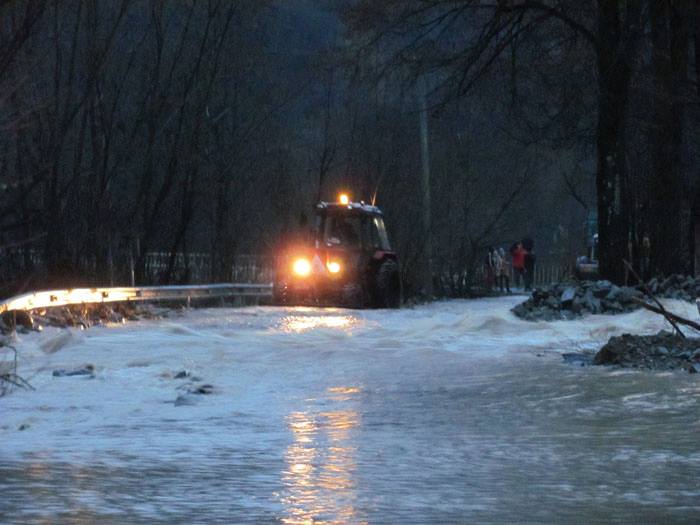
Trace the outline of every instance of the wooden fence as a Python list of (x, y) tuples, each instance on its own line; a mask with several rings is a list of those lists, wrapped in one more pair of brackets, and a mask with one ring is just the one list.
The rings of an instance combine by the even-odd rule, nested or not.
[(534, 286), (540, 286), (558, 283), (565, 279), (565, 278), (573, 276), (573, 271), (570, 265), (557, 264), (551, 263), (553, 264), (539, 264), (535, 266), (534, 278), (533, 282)]
[[(173, 283), (188, 284), (204, 284), (216, 281), (258, 284), (274, 282), (275, 264), (275, 257), (251, 254), (241, 254), (233, 257), (226, 273), (213, 273), (213, 266), (210, 254), (205, 252), (177, 253), (173, 261), (169, 281)], [(0, 247), (0, 288), (7, 288), (12, 294), (12, 286), (4, 285), (20, 282), (27, 276), (35, 272), (41, 275), (44, 269), (43, 252), (27, 243)], [(96, 264), (84, 264), (88, 274), (81, 281), (81, 286), (130, 285), (129, 258), (123, 254), (109, 267), (109, 276), (103, 275), (106, 270), (98, 271)], [(438, 274), (444, 292), (448, 295), (460, 295), (466, 293), (473, 287), (480, 288), (486, 283), (484, 269), (482, 264), (470, 273), (466, 269), (458, 270), (456, 275)], [(160, 284), (165, 283), (171, 261), (171, 254), (167, 252), (150, 252), (146, 254), (145, 267), (145, 278), (142, 284)], [(542, 286), (558, 282), (573, 274), (570, 265), (544, 262), (536, 265), (533, 286)], [(514, 286), (515, 280), (511, 272), (510, 284)]]
[[(573, 275), (573, 271), (570, 265), (558, 263), (544, 263), (542, 264), (536, 264), (535, 267), (533, 282), (533, 287), (542, 286), (558, 283)], [(486, 284), (486, 275), (484, 267), (481, 266), (474, 271), (473, 285), (479, 287)], [(515, 272), (511, 269), (509, 276), (510, 284), (511, 288), (515, 286), (516, 280)], [(520, 282), (520, 288), (524, 284)]]
[[(274, 278), (274, 260), (256, 255), (243, 254), (234, 256), (226, 281), (238, 283), (271, 283)], [(213, 282), (211, 258), (209, 253), (201, 253), (176, 254), (173, 269), (174, 275), (184, 277), (184, 281), (193, 284), (201, 284)], [(149, 282), (159, 282), (161, 276), (166, 273), (170, 262), (171, 254), (166, 252), (149, 252), (146, 256), (146, 277)]]

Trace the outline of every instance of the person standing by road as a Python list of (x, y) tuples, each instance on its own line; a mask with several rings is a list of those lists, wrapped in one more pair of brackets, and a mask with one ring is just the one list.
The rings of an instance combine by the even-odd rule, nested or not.
[(494, 286), (497, 273), (497, 268), (498, 264), (497, 259), (498, 255), (493, 246), (488, 246), (488, 252), (485, 263), (485, 268), (486, 284), (488, 291), (492, 290)]
[(497, 283), (501, 292), (511, 293), (510, 286), (509, 287), (510, 281), (509, 277), (510, 271), (509, 264), (505, 250), (501, 247), (498, 251)]
[(640, 252), (640, 272), (642, 280), (646, 283), (650, 279), (651, 275), (651, 263), (651, 246), (650, 239), (649, 235), (645, 233), (643, 236), (642, 241)]
[(521, 286), (521, 280), (524, 285), (525, 278), (525, 256), (527, 252), (523, 247), (522, 243), (518, 241), (511, 249), (512, 265), (514, 273), (514, 285), (518, 287)]
[(525, 250), (524, 262), (525, 290), (530, 291), (532, 290), (534, 279), (536, 258), (534, 248), (534, 242), (530, 239), (528, 239), (522, 242)]

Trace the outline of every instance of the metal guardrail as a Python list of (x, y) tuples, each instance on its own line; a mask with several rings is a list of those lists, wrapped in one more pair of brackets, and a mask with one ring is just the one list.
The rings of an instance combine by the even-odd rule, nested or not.
[(84, 288), (61, 290), (43, 291), (19, 295), (6, 300), (0, 303), (0, 313), (10, 311), (27, 310), (73, 305), (135, 301), (158, 301), (237, 297), (272, 297), (272, 284), (245, 284), (223, 283), (222, 284), (200, 285), (138, 287)]

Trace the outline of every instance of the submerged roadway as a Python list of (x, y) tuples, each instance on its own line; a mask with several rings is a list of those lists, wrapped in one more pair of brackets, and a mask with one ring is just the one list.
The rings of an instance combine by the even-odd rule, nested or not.
[[(80, 331), (54, 329), (19, 337), (20, 372), (37, 390), (18, 390), (0, 399), (0, 523), (516, 523), (697, 522), (700, 509), (700, 381), (697, 375), (565, 365), (561, 353), (596, 349), (611, 336), (626, 332), (653, 333), (665, 327), (662, 318), (643, 311), (617, 316), (594, 316), (570, 322), (530, 323), (518, 320), (508, 311), (521, 297), (448, 302), (392, 311), (257, 307), (253, 308), (189, 310), (162, 319)], [(95, 374), (55, 377), (54, 370), (78, 370), (92, 364)], [(677, 311), (693, 317), (692, 305), (669, 303)]]

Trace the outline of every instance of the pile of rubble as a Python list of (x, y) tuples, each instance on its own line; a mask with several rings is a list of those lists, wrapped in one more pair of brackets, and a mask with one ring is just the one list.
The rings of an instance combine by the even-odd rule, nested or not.
[[(533, 321), (546, 321), (576, 318), (585, 314), (615, 314), (629, 312), (641, 307), (633, 299), (645, 297), (641, 286), (633, 287), (617, 286), (606, 280), (594, 281), (567, 282), (536, 289), (529, 299), (513, 308), (513, 313), (523, 319)], [(695, 279), (689, 276), (674, 275), (662, 280), (652, 279), (646, 286), (657, 297), (677, 299), (691, 301), (700, 295), (700, 279)]]
[(621, 313), (632, 311), (640, 307), (631, 298), (644, 298), (644, 293), (636, 288), (626, 287), (619, 287), (607, 281), (599, 281), (591, 282), (585, 281), (578, 283), (563, 283), (534, 290), (530, 298), (512, 309), (514, 314), (523, 319), (533, 321), (547, 321), (565, 319), (571, 319), (586, 314)]
[(700, 372), (700, 338), (684, 338), (666, 331), (662, 331), (655, 335), (642, 336), (627, 334), (617, 337), (612, 337), (605, 346), (601, 348), (595, 356), (593, 363), (597, 365), (615, 365), (627, 368), (662, 370), (684, 369), (691, 373)]
[(646, 285), (652, 293), (661, 297), (691, 301), (700, 296), (700, 278), (695, 278), (678, 274), (661, 280), (656, 278), (653, 279)]

